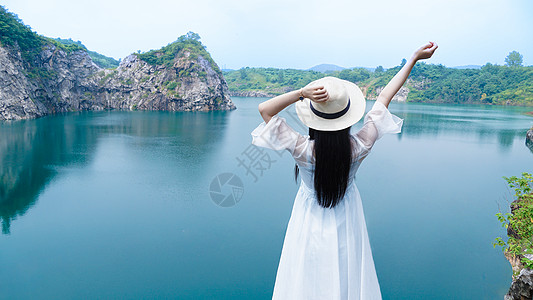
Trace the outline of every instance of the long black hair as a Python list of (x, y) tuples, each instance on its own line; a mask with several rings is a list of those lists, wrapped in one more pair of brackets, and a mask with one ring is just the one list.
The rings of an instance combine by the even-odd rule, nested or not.
[[(314, 141), (315, 171), (314, 169), (314, 186), (318, 202), (322, 207), (329, 208), (335, 207), (344, 196), (348, 183), (350, 170), (352, 159), (352, 146), (350, 132), (350, 127), (337, 131), (322, 131), (309, 128), (309, 133), (310, 139)], [(299, 168), (295, 164), (295, 181), (299, 173)]]

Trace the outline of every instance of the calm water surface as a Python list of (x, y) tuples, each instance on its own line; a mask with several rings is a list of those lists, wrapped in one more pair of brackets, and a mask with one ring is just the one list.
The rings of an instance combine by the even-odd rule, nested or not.
[[(292, 176), (293, 162), (287, 153), (281, 155), (273, 151), (258, 152), (251, 146), (250, 132), (262, 121), (255, 107), (263, 99), (233, 98), (239, 110), (228, 112), (188, 113), (146, 112), (85, 112), (0, 124), (0, 215), (2, 230), (0, 237), (0, 299), (110, 299), (168, 298), (191, 299), (270, 299), (285, 231), (297, 187)], [(533, 171), (533, 154), (524, 144), (525, 131), (533, 125), (533, 118), (523, 115), (525, 108), (407, 104), (391, 104), (392, 112), (405, 119), (403, 134), (383, 137), (360, 168), (357, 181), (362, 196), (373, 253), (384, 299), (502, 299), (510, 282), (511, 270), (500, 250), (492, 247), (493, 238), (506, 234), (494, 216), (500, 210), (506, 211), (511, 196), (502, 177)], [(216, 206), (210, 196), (211, 181), (220, 173), (231, 173), (241, 179), (244, 193), (235, 207)], [(290, 109), (282, 114), (298, 131), (305, 132)], [(219, 193), (225, 195), (231, 193), (231, 186), (225, 185)]]

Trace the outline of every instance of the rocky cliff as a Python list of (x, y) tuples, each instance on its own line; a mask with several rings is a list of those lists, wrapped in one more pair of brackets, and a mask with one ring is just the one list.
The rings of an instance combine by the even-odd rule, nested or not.
[(163, 54), (159, 49), (149, 52), (152, 56), (166, 55), (164, 61), (146, 61), (141, 59), (143, 54), (134, 54), (126, 57), (117, 69), (103, 69), (96, 65), (85, 50), (69, 51), (52, 42), (44, 42), (37, 53), (28, 61), (28, 56), (15, 42), (11, 45), (0, 45), (0, 120), (10, 120), (34, 118), (59, 112), (112, 109), (187, 111), (227, 110), (236, 109), (229, 96), (227, 84), (218, 68), (196, 37), (185, 36), (166, 47), (172, 46)]

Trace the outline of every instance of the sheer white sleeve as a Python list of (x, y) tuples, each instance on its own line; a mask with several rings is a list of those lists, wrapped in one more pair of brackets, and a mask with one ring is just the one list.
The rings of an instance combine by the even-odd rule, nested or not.
[(306, 150), (309, 138), (307, 136), (303, 136), (289, 126), (284, 118), (274, 115), (268, 123), (263, 122), (251, 133), (252, 137), (252, 144), (257, 146), (275, 150), (288, 150), (295, 159), (300, 159)]
[(396, 116), (390, 113), (388, 109), (380, 102), (376, 101), (372, 108), (365, 117), (363, 127), (354, 135), (357, 141), (363, 149), (369, 151), (377, 140), (387, 133), (400, 133), (402, 128), (403, 120)]

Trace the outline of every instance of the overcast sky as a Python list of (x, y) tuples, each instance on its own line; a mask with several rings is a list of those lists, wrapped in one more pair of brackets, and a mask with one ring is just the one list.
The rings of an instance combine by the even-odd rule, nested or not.
[(185, 1), (153, 0), (147, 1), (95, 0), (87, 1), (65, 0), (5, 0), (1, 3), (38, 33), (45, 36), (78, 39), (91, 50), (119, 59), (139, 50), (146, 51), (164, 46), (189, 31), (197, 32), (216, 62), (223, 68), (237, 69), (245, 66), (307, 69), (320, 63), (330, 63), (345, 67), (374, 67), (380, 65), (388, 68), (399, 64), (402, 58), (408, 58), (417, 47), (429, 40), (436, 41), (440, 46), (431, 62), (448, 66), (482, 65), (488, 62), (502, 65), (509, 52), (515, 50), (523, 54), (525, 65), (533, 65), (533, 0), (527, 0), (369, 0), (365, 1), (351, 0), (306, 1), (286, 0), (192, 0)]

